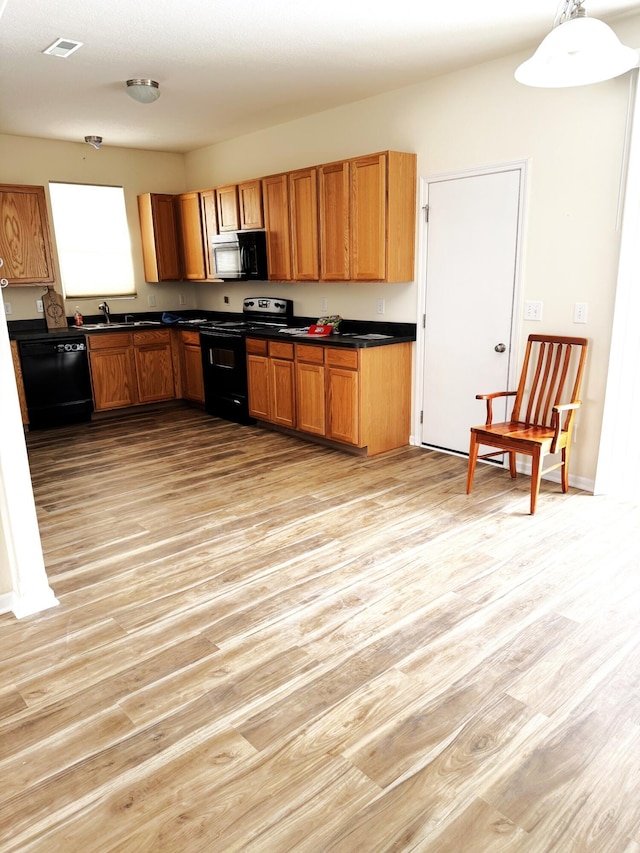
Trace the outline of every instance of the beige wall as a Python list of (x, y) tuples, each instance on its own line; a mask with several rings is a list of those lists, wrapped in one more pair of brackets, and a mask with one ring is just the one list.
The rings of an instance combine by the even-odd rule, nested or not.
[[(194, 308), (192, 285), (178, 285), (171, 283), (147, 284), (144, 279), (137, 207), (137, 195), (148, 191), (178, 193), (185, 189), (185, 161), (183, 155), (177, 154), (152, 152), (104, 146), (98, 151), (84, 143), (74, 143), (0, 135), (0, 183), (43, 185), (48, 190), (49, 181), (88, 183), (123, 186), (132, 242), (135, 275), (138, 295), (135, 300), (109, 300), (112, 312), (135, 312), (149, 310), (147, 296), (154, 293), (157, 303), (156, 310), (169, 310), (177, 308), (179, 287)], [(42, 293), (42, 288), (36, 287), (10, 287), (3, 292), (3, 298), (11, 303), (12, 312), (8, 320), (44, 317), (37, 313), (35, 303)], [(77, 304), (84, 314), (97, 314), (98, 299), (74, 300), (66, 305), (67, 315), (72, 315)], [(55, 289), (62, 292), (58, 278)]]
[[(588, 87), (563, 90), (537, 90), (518, 85), (513, 78), (513, 70), (529, 53), (506, 58), (187, 154), (187, 186), (197, 187), (250, 178), (389, 148), (417, 152), (419, 175), (425, 177), (520, 160), (529, 164), (522, 274), (522, 299), (544, 301), (543, 323), (521, 322), (520, 341), (532, 332), (584, 335), (590, 339), (591, 349), (583, 395), (584, 407), (579, 417), (572, 468), (581, 483), (590, 484), (595, 476), (609, 351), (620, 236), (618, 217), (630, 75)], [(278, 295), (293, 297), (297, 313), (312, 315), (319, 312), (319, 296), (328, 296), (330, 312), (374, 321), (376, 298), (385, 296), (387, 320), (416, 321), (419, 285), (415, 282), (403, 285), (367, 286), (310, 284), (280, 285)], [(640, 45), (640, 16), (635, 16), (615, 27), (627, 44)], [(202, 290), (201, 307), (219, 308), (222, 304), (223, 285), (212, 285)], [(588, 324), (573, 324), (573, 303), (589, 303)]]

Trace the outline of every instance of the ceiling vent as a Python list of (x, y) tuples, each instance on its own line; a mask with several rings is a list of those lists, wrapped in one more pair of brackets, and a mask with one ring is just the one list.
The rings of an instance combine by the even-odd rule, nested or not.
[(44, 54), (56, 56), (64, 58), (68, 57), (83, 45), (83, 43), (71, 39), (59, 38), (43, 51)]

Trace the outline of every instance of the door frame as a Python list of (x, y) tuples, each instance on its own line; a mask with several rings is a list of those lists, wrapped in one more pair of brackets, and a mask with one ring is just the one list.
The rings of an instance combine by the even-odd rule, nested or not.
[[(425, 321), (426, 315), (427, 283), (428, 224), (425, 212), (431, 183), (467, 178), (508, 171), (520, 171), (520, 191), (516, 240), (516, 245), (508, 369), (508, 389), (516, 386), (520, 357), (520, 336), (522, 325), (523, 288), (522, 277), (525, 214), (527, 209), (529, 160), (517, 160), (462, 171), (437, 173), (420, 177), (419, 211), (417, 302), (417, 328), (415, 353), (413, 425), (411, 443), (425, 449), (435, 449), (421, 443), (421, 414), (424, 408), (423, 396), (426, 335)], [(469, 454), (437, 448), (439, 452), (466, 458)], [(507, 466), (506, 456), (498, 464)], [(479, 411), (479, 423), (485, 414)]]

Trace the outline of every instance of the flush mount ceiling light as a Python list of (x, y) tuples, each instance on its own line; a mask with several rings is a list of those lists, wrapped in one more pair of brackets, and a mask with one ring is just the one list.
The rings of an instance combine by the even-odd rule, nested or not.
[(101, 136), (93, 135), (89, 135), (84, 137), (84, 141), (89, 144), (93, 146), (97, 150), (99, 150), (102, 144), (103, 139)]
[(157, 100), (160, 95), (158, 82), (150, 79), (130, 79), (126, 81), (127, 93), (135, 100), (141, 103), (151, 103)]
[(516, 69), (515, 79), (525, 85), (544, 88), (560, 88), (586, 85), (614, 78), (637, 66), (639, 58), (637, 51), (622, 44), (608, 25), (596, 18), (588, 18), (584, 5), (585, 0), (562, 0), (552, 30), (544, 39), (532, 57)]

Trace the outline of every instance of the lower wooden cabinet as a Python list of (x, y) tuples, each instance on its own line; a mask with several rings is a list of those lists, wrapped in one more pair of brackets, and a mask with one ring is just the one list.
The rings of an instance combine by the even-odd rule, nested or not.
[(319, 344), (287, 343), (247, 338), (249, 393), (249, 410), (254, 417), (357, 448), (365, 448), (369, 456), (408, 444), (410, 435), (411, 377), (411, 343), (406, 343), (359, 349), (338, 348)]
[(151, 403), (175, 398), (175, 389), (170, 332), (167, 328), (133, 333), (133, 347), (137, 385), (138, 403)]
[(175, 398), (175, 387), (170, 332), (168, 329), (156, 329), (137, 332), (117, 331), (87, 336), (95, 411), (100, 411), (171, 399)]
[(181, 379), (181, 397), (199, 403), (204, 403), (204, 387), (201, 350), (199, 332), (192, 330), (177, 330), (176, 335), (178, 336)]
[(16, 341), (12, 340), (10, 345), (13, 365), (15, 376), (22, 422), (26, 426), (29, 421), (23, 377), (18, 345)]
[(247, 366), (249, 393), (249, 412), (252, 417), (293, 428), (296, 424), (294, 356), (294, 344), (272, 341), (247, 339)]

